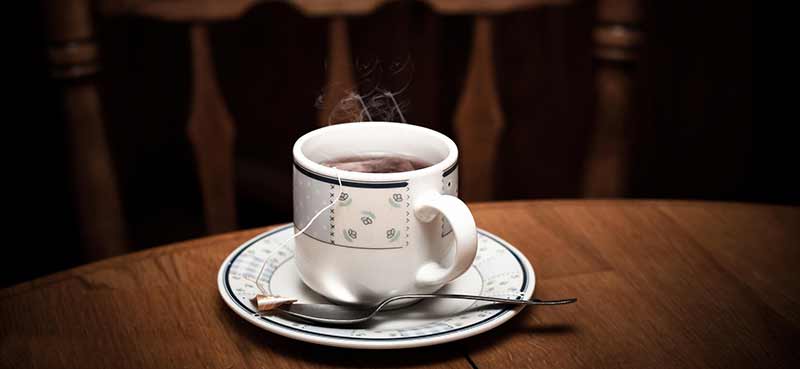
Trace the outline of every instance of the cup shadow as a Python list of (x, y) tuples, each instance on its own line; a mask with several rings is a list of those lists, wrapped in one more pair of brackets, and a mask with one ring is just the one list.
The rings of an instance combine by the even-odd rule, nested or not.
[(532, 321), (531, 317), (525, 314), (535, 314), (535, 310), (528, 311), (527, 308), (507, 322), (487, 332), (463, 340), (467, 350), (470, 355), (475, 355), (485, 351), (494, 346), (500, 346), (513, 339), (520, 336), (534, 335), (539, 336), (555, 336), (576, 334), (580, 332), (579, 327), (569, 324), (543, 324)]

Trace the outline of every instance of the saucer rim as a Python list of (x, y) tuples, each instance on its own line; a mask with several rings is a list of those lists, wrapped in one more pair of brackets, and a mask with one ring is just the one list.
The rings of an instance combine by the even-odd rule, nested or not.
[[(230, 309), (250, 323), (267, 331), (289, 338), (311, 343), (335, 347), (365, 349), (397, 349), (430, 346), (454, 341), (477, 335), (497, 327), (509, 320), (520, 312), (525, 306), (523, 305), (507, 308), (471, 326), (438, 333), (430, 336), (399, 338), (361, 338), (335, 337), (284, 326), (266, 319), (260, 318), (242, 308), (229, 291), (227, 278), (228, 270), (233, 261), (242, 251), (264, 238), (292, 227), (294, 223), (286, 223), (275, 228), (261, 233), (244, 242), (230, 253), (225, 259), (220, 266), (217, 279), (219, 293)], [(485, 230), (478, 228), (478, 232), (507, 248), (515, 257), (520, 264), (529, 279), (527, 287), (522, 292), (522, 298), (530, 299), (534, 292), (536, 281), (535, 272), (529, 260), (519, 250), (503, 239)]]

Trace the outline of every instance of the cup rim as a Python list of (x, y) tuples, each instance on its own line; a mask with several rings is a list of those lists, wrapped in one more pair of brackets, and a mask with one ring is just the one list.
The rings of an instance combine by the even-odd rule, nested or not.
[[(452, 139), (441, 133), (431, 129), (413, 124), (390, 122), (367, 122), (342, 123), (319, 128), (305, 134), (297, 139), (293, 147), (293, 155), (295, 163), (303, 168), (328, 177), (337, 178), (337, 172), (342, 180), (350, 180), (376, 182), (403, 181), (412, 178), (437, 173), (442, 173), (455, 165), (458, 155), (458, 149)], [(448, 148), (448, 154), (444, 159), (428, 167), (411, 171), (388, 173), (369, 173), (348, 171), (329, 167), (317, 163), (306, 157), (302, 150), (304, 144), (309, 140), (318, 136), (339, 130), (351, 129), (355, 126), (365, 124), (406, 129), (422, 134), (436, 137)]]

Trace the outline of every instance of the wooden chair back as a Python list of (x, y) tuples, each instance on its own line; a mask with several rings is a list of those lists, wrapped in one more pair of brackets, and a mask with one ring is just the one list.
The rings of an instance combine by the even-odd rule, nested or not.
[[(44, 7), (51, 76), (62, 81), (63, 105), (69, 127), (77, 202), (85, 244), (91, 257), (98, 258), (122, 253), (127, 250), (122, 207), (102, 117), (102, 103), (93, 77), (97, 72), (98, 47), (93, 29), (93, 16), (111, 17), (123, 15), (135, 15), (191, 24), (192, 91), (190, 112), (186, 132), (193, 147), (202, 194), (205, 224), (209, 234), (235, 229), (237, 224), (235, 204), (234, 159), (236, 124), (223, 98), (217, 81), (206, 23), (239, 18), (260, 1), (252, 0), (217, 1), (213, 0), (47, 0)], [(596, 108), (595, 126), (585, 162), (583, 193), (587, 196), (624, 196), (628, 151), (626, 139), (632, 107), (632, 71), (642, 37), (638, 27), (642, 16), (639, 0), (597, 0), (594, 31)], [(495, 1), (427, 0), (426, 4), (439, 14), (474, 14), (474, 32), (464, 85), (452, 121), (452, 130), (461, 150), (462, 196), (468, 201), (492, 200), (497, 190), (493, 177), (497, 167), (498, 149), (505, 132), (505, 117), (497, 87), (493, 57), (494, 15), (547, 5), (564, 5), (566, 0), (499, 0)], [(308, 17), (328, 18), (329, 64), (324, 104), (319, 116), (320, 125), (327, 124), (330, 111), (346, 90), (355, 88), (350, 48), (348, 42), (348, 17), (371, 13), (389, 1), (382, 0), (328, 1), (324, 0), (292, 0), (291, 4)]]

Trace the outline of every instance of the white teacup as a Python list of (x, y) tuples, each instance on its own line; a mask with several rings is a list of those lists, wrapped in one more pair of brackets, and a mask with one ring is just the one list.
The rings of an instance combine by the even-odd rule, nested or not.
[[(378, 122), (362, 122), (334, 125), (318, 129), (299, 138), (294, 145), (294, 223), (297, 230), (304, 228), (318, 211), (333, 202), (337, 203), (314, 221), (305, 233), (295, 239), (296, 266), (304, 283), (318, 293), (336, 302), (354, 304), (372, 304), (390, 296), (409, 293), (432, 293), (467, 271), (475, 257), (477, 249), (477, 230), (472, 214), (464, 203), (457, 198), (457, 147), (451, 139), (433, 130), (409, 124)], [(411, 156), (434, 164), (428, 167), (412, 171), (393, 173), (365, 173), (337, 170), (318, 163), (357, 154), (376, 152)], [(343, 185), (339, 196), (339, 178)]]

